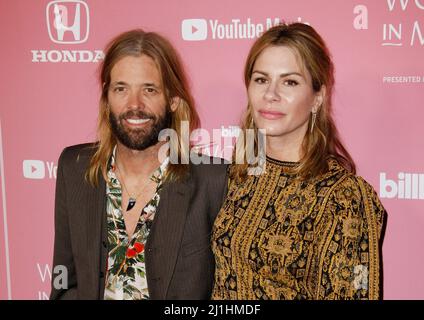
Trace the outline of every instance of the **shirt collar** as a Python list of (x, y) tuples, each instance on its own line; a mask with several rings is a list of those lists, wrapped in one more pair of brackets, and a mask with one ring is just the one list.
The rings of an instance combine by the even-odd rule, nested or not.
[[(115, 145), (113, 149), (111, 157), (109, 161), (108, 170), (108, 177), (110, 181), (112, 178), (116, 179), (116, 166), (115, 161), (117, 145)], [(168, 155), (158, 168), (157, 168), (152, 175), (152, 178), (162, 180), (163, 177), (168, 166), (170, 159)]]

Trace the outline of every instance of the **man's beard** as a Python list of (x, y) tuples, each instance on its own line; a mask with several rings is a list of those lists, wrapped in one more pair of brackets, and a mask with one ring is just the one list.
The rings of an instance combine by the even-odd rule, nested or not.
[[(129, 149), (142, 151), (154, 145), (158, 142), (158, 138), (160, 131), (171, 126), (172, 115), (168, 107), (166, 111), (164, 115), (159, 117), (152, 114), (148, 114), (140, 110), (134, 111), (129, 111), (122, 114), (117, 119), (116, 115), (110, 112), (109, 120), (113, 133), (120, 142)], [(138, 129), (130, 129), (122, 124), (124, 120), (135, 116), (140, 119), (150, 119), (145, 127)], [(149, 123), (153, 121), (153, 124)]]

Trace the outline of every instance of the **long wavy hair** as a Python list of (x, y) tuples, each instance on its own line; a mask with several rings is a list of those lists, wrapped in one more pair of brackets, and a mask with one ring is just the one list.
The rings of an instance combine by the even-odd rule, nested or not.
[[(255, 63), (259, 55), (267, 48), (271, 46), (284, 46), (293, 50), (297, 56), (298, 60), (310, 74), (312, 79), (312, 85), (314, 92), (319, 92), (323, 85), (326, 89), (323, 102), (317, 112), (315, 124), (311, 133), (312, 113), (309, 120), (308, 129), (304, 137), (302, 144), (300, 164), (293, 169), (299, 176), (304, 178), (315, 177), (328, 170), (328, 158), (335, 157), (341, 165), (352, 173), (356, 173), (356, 168), (353, 160), (346, 148), (344, 147), (332, 116), (332, 96), (334, 85), (334, 67), (329, 50), (322, 38), (311, 26), (301, 23), (280, 24), (271, 28), (255, 41), (248, 55), (244, 71), (244, 79), (246, 88), (248, 88)], [(241, 126), (242, 131), (246, 137), (246, 129), (254, 129), (257, 137), (257, 128), (254, 123), (251, 106), (249, 102)], [(246, 178), (249, 165), (246, 161), (242, 164), (233, 165), (230, 175), (234, 178), (242, 180)], [(237, 156), (237, 152), (244, 152), (243, 148), (235, 147), (234, 157), (244, 158), (242, 154)], [(256, 138), (254, 150), (258, 150)]]
[[(170, 106), (173, 98), (178, 97), (179, 104), (176, 111), (172, 113), (171, 129), (176, 131), (178, 138), (178, 144), (171, 144), (170, 148), (176, 148), (175, 153), (180, 159), (188, 157), (186, 148), (182, 147), (183, 142), (181, 125), (181, 121), (188, 121), (190, 133), (200, 126), (200, 119), (194, 105), (194, 101), (189, 89), (187, 78), (180, 57), (169, 41), (155, 32), (146, 32), (140, 29), (135, 29), (121, 34), (116, 37), (106, 46), (105, 57), (100, 67), (99, 81), (101, 86), (101, 93), (98, 118), (96, 151), (91, 159), (85, 178), (94, 186), (98, 185), (98, 179), (100, 171), (107, 182), (107, 166), (117, 140), (112, 132), (109, 119), (110, 111), (108, 104), (108, 94), (111, 78), (111, 70), (118, 61), (127, 56), (139, 57), (145, 55), (154, 60), (162, 78), (167, 105)], [(188, 172), (188, 164), (174, 164), (170, 162), (164, 179), (178, 180)]]

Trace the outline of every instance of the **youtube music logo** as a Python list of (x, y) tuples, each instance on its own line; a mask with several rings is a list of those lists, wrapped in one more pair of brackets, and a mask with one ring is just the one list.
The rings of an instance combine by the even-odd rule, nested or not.
[(32, 179), (43, 179), (45, 176), (45, 165), (43, 161), (39, 160), (24, 160), (23, 163), (23, 174), (25, 178)]
[[(279, 18), (275, 17), (273, 18), (267, 18), (261, 21), (254, 21), (250, 18), (233, 18), (227, 21), (223, 21), (216, 19), (188, 19), (182, 20), (181, 29), (182, 38), (186, 41), (200, 41), (208, 39), (213, 40), (233, 40), (252, 39), (260, 37), (263, 32), (274, 26), (278, 25), (283, 21)], [(298, 17), (298, 22), (302, 22), (302, 18)]]
[(45, 162), (41, 160), (23, 160), (23, 174), (24, 178), (31, 179), (38, 179), (40, 180), (46, 178), (52, 179), (56, 179), (57, 173), (57, 165), (53, 162)]
[(207, 21), (204, 19), (187, 19), (182, 21), (182, 36), (184, 40), (189, 41), (199, 41), (206, 40), (207, 38)]

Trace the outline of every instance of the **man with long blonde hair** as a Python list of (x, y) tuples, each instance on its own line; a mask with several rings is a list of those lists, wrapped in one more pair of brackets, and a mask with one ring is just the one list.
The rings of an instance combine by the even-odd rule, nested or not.
[(109, 43), (100, 72), (101, 94), (98, 127), (98, 139), (96, 143), (78, 145), (66, 148), (60, 155), (57, 178), (55, 208), (55, 238), (53, 267), (62, 266), (68, 272), (65, 285), (53, 277), (51, 299), (208, 299), (211, 293), (214, 265), (210, 244), (211, 227), (225, 195), (226, 165), (195, 165), (182, 161), (170, 161), (169, 152), (163, 156), (163, 148), (167, 141), (160, 138), (160, 133), (168, 128), (175, 132), (179, 142), (170, 146), (180, 160), (187, 157), (187, 149), (183, 144), (181, 123), (188, 124), (189, 132), (197, 128), (200, 123), (180, 59), (169, 41), (156, 33), (134, 30), (120, 34)]

